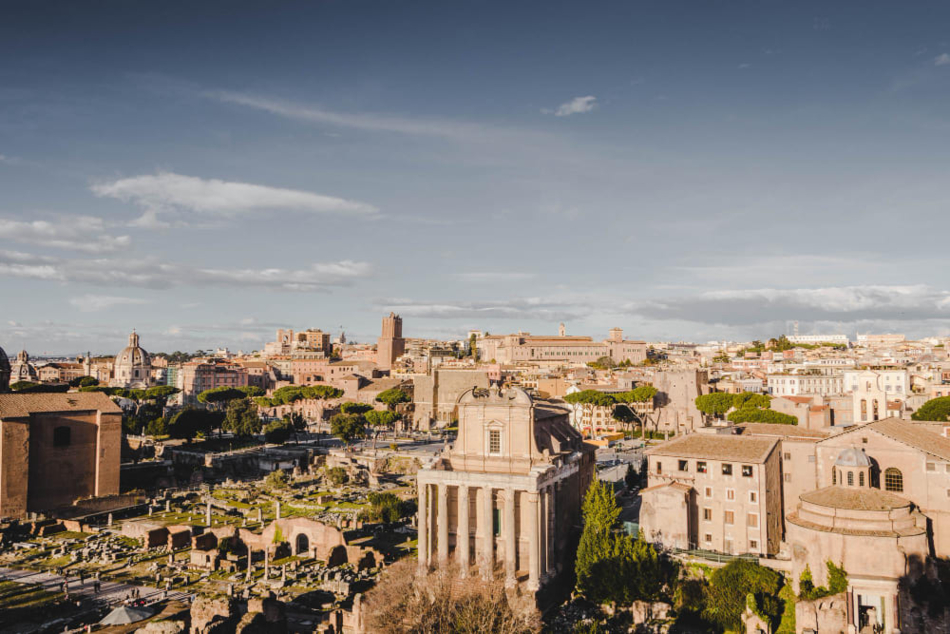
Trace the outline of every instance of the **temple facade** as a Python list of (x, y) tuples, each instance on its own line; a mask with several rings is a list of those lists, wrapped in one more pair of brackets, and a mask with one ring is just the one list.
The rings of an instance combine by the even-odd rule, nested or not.
[(515, 388), (506, 390), (472, 388), (458, 398), (459, 430), (456, 442), (446, 447), (439, 459), (418, 472), (418, 508), (419, 564), (426, 568), (456, 561), (463, 576), (475, 565), (486, 576), (502, 571), (508, 586), (522, 585), (533, 593), (571, 567), (580, 525), (581, 503), (595, 472), (594, 450), (569, 423), (569, 412), (544, 401), (534, 401), (526, 392)]

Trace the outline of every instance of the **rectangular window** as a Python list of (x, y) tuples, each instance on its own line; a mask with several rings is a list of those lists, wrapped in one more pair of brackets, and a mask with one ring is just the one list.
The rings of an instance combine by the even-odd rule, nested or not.
[(710, 534), (705, 534), (704, 537), (704, 541), (707, 543), (711, 543), (712, 541), (712, 535)]
[(749, 491), (749, 499), (750, 503), (755, 504), (757, 504), (757, 492), (753, 491)]
[(679, 471), (683, 472), (687, 472), (688, 470), (688, 461), (686, 460), (680, 460), (679, 459), (678, 464)]
[(722, 474), (724, 475), (731, 476), (733, 471), (732, 470), (732, 464), (728, 463), (723, 463), (722, 468)]
[(713, 496), (712, 488), (710, 487), (706, 487), (705, 490), (705, 497), (708, 498), (712, 498)]
[[(698, 461), (697, 464), (697, 472), (702, 473), (707, 473), (707, 465), (705, 461)], [(950, 467), (950, 465), (947, 466)]]
[(759, 524), (759, 518), (758, 514), (754, 513), (749, 513), (747, 516), (747, 526), (751, 528), (758, 528)]
[(753, 473), (753, 467), (749, 465), (742, 465), (741, 472), (743, 477), (752, 477)]
[(758, 542), (755, 540), (750, 540), (749, 545), (751, 551), (755, 551), (758, 550)]
[(785, 475), (784, 473), (784, 478), (785, 482), (791, 482), (791, 474), (787, 473)]
[(724, 516), (724, 522), (726, 525), (730, 525), (734, 524), (734, 511), (725, 511)]
[(729, 500), (734, 500), (735, 498), (735, 490), (733, 489), (727, 489), (726, 492), (726, 499)]
[(662, 474), (662, 463), (658, 461), (656, 463), (656, 473), (658, 474)]
[(926, 467), (927, 471), (935, 471), (936, 469), (936, 465), (937, 464), (928, 462)]
[(784, 455), (784, 459), (787, 460), (791, 460), (791, 455), (789, 452), (785, 452)]
[(491, 430), (489, 433), (489, 454), (497, 454), (501, 453), (501, 432), (497, 430)]
[(703, 511), (703, 517), (704, 521), (711, 521), (712, 519), (712, 509), (708, 508), (704, 508)]

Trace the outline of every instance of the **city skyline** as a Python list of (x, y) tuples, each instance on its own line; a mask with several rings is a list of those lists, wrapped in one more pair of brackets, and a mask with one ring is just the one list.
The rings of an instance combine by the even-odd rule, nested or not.
[(603, 338), (613, 325), (643, 340), (752, 340), (778, 336), (789, 320), (800, 320), (803, 332), (905, 332), (911, 337), (949, 334), (950, 298), (939, 256), (950, 221), (944, 192), (950, 87), (949, 7), (942, 3), (867, 3), (861, 13), (823, 3), (658, 6), (644, 3), (506, 4), (287, 3), (279, 12), (240, 2), (148, 5), (10, 2), (0, 29), (0, 297), (0, 346), (53, 354), (119, 350), (134, 327), (148, 350), (190, 350), (211, 345), (257, 350), (281, 327), (317, 327), (371, 343), (389, 310), (403, 315), (406, 337), (460, 338), (467, 331), (554, 333), (563, 320), (571, 333)]

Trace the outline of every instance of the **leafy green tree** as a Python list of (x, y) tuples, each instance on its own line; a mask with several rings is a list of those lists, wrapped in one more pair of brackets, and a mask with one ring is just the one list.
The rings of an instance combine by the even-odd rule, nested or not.
[(213, 388), (202, 392), (197, 396), (197, 400), (202, 403), (214, 404), (227, 403), (236, 399), (246, 399), (245, 393), (239, 389), (230, 387), (222, 386), (224, 387)]
[(264, 428), (265, 442), (275, 444), (283, 444), (288, 440), (293, 430), (290, 423), (287, 419), (280, 419), (269, 422)]
[(768, 409), (760, 409), (747, 407), (730, 412), (727, 419), (737, 424), (742, 423), (766, 423), (790, 425), (798, 425), (798, 419), (794, 416), (775, 411)]
[(701, 395), (695, 398), (695, 405), (701, 412), (711, 417), (720, 418), (733, 407), (734, 395), (726, 393), (715, 392), (709, 394)]
[(950, 420), (950, 396), (933, 398), (926, 402), (917, 410), (912, 415), (912, 420), (923, 421), (934, 421), (945, 422)]
[(392, 388), (378, 394), (375, 400), (386, 405), (389, 410), (394, 410), (398, 404), (410, 402), (412, 400), (407, 393), (401, 389), (397, 388)]
[(346, 483), (349, 478), (345, 469), (341, 467), (333, 467), (326, 470), (326, 476), (328, 481), (335, 486), (340, 486)]
[(578, 547), (575, 566), (577, 591), (596, 603), (601, 604), (616, 601), (616, 577), (620, 575), (615, 564), (618, 554), (618, 542), (614, 531), (620, 512), (612, 490), (598, 479), (594, 479), (586, 493), (582, 508), (583, 530)]
[(382, 411), (378, 410), (370, 410), (364, 414), (365, 421), (375, 429), (391, 429), (400, 418), (400, 415), (394, 412), (386, 410)]
[(223, 427), (227, 431), (233, 433), (238, 436), (246, 437), (260, 433), (262, 427), (262, 423), (256, 407), (248, 398), (232, 399), (228, 404)]
[(211, 430), (222, 425), (224, 417), (223, 413), (187, 406), (170, 418), (166, 432), (174, 438), (185, 439), (195, 438), (199, 433), (206, 435), (210, 434)]
[(365, 436), (365, 419), (362, 415), (350, 413), (345, 413), (341, 412), (331, 417), (330, 421), (331, 433), (342, 441), (347, 446), (351, 441)]
[(165, 399), (180, 392), (180, 390), (173, 386), (164, 385), (160, 386), (154, 386), (147, 389), (145, 393), (145, 398), (149, 400), (160, 400), (164, 402)]
[(367, 404), (354, 402), (346, 402), (340, 405), (341, 413), (350, 414), (363, 415), (372, 410), (372, 406)]
[(276, 469), (268, 474), (265, 480), (265, 484), (271, 488), (280, 489), (287, 486), (289, 479), (288, 475), (282, 469)]
[(364, 518), (369, 521), (379, 522), (390, 524), (415, 514), (416, 506), (413, 501), (399, 499), (396, 495), (390, 492), (370, 492), (367, 497), (371, 507), (363, 513)]
[(327, 385), (317, 385), (315, 386), (311, 386), (305, 389), (305, 393), (308, 398), (319, 400), (330, 400), (342, 398), (344, 394), (343, 390)]
[(298, 434), (299, 434), (307, 430), (307, 421), (301, 413), (297, 412), (293, 412), (284, 416), (284, 422), (285, 420), (293, 432), (296, 442)]
[(640, 482), (640, 475), (634, 467), (632, 463), (629, 463), (627, 471), (624, 477), (624, 482), (627, 488), (632, 488), (638, 486)]
[(81, 376), (83, 377), (78, 377), (71, 380), (69, 382), (70, 387), (78, 388), (81, 387), (95, 386), (99, 385), (99, 380), (94, 377), (90, 376)]
[(14, 392), (27, 393), (59, 393), (68, 392), (70, 386), (66, 383), (58, 384), (51, 384), (26, 381), (18, 381), (9, 385), (9, 389)]
[(165, 436), (168, 432), (168, 427), (166, 423), (166, 419), (163, 417), (158, 417), (149, 422), (146, 427), (146, 434), (150, 436)]
[(734, 559), (725, 566), (712, 572), (708, 589), (704, 617), (723, 628), (729, 630), (739, 630), (742, 624), (741, 616), (747, 606), (747, 594), (752, 594), (765, 614), (774, 621), (781, 615), (782, 603), (776, 599), (782, 583), (780, 573), (745, 559)]
[(266, 392), (264, 389), (258, 386), (242, 386), (235, 389), (241, 392), (247, 397), (251, 398), (264, 396)]
[(740, 409), (748, 407), (767, 409), (770, 407), (771, 399), (768, 395), (749, 392), (743, 392), (733, 396), (733, 408)]
[(576, 412), (578, 405), (584, 411), (585, 415), (589, 415), (595, 406), (608, 407), (614, 405), (615, 401), (613, 397), (607, 393), (590, 389), (565, 395), (564, 400), (573, 406)]
[(639, 422), (639, 417), (633, 409), (626, 403), (619, 403), (613, 409), (612, 414), (612, 418), (623, 425), (625, 428), (630, 426), (632, 423)]

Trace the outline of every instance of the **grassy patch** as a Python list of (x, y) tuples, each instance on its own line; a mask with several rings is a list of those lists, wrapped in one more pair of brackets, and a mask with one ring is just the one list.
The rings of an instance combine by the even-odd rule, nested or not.
[(792, 589), (790, 584), (786, 583), (780, 591), (778, 597), (784, 601), (785, 607), (780, 624), (775, 634), (794, 634), (796, 631), (796, 622), (795, 611), (797, 599)]

